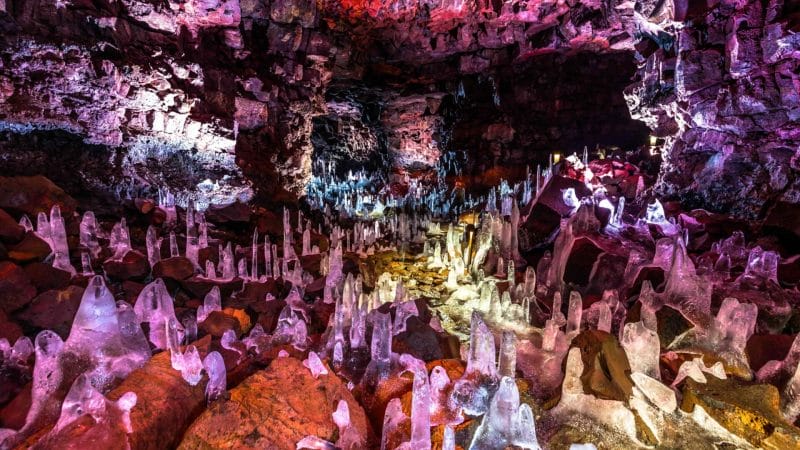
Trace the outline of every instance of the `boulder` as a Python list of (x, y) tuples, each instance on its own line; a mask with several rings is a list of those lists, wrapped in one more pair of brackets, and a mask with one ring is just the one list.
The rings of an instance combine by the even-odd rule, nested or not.
[(18, 315), (19, 319), (36, 328), (52, 330), (65, 340), (69, 334), (72, 322), (80, 304), (84, 289), (78, 286), (71, 285), (61, 290), (48, 290), (39, 295)]
[(214, 223), (237, 222), (248, 222), (250, 218), (250, 207), (246, 204), (239, 202), (235, 202), (228, 205), (211, 205), (205, 212), (207, 220)]
[(222, 311), (213, 311), (198, 326), (199, 330), (214, 337), (221, 338), (225, 331), (233, 329), (237, 336), (241, 336), (242, 332), (242, 328), (237, 318)]
[(683, 391), (683, 400), (680, 408), (686, 412), (691, 412), (699, 405), (717, 422), (731, 432), (743, 438), (758, 448), (773, 448), (777, 449), (800, 448), (800, 432), (783, 418), (780, 409), (780, 394), (775, 386), (764, 384), (747, 384), (731, 378), (721, 380), (714, 377), (707, 377), (707, 383), (698, 383), (691, 379), (687, 379)]
[(7, 339), (9, 343), (13, 344), (17, 339), (23, 335), (21, 327), (17, 324), (9, 319), (5, 312), (0, 308), (0, 338), (4, 338)]
[(8, 242), (16, 242), (22, 239), (22, 238), (25, 233), (25, 229), (21, 226), (6, 212), (0, 208), (0, 240)]
[[(171, 367), (169, 352), (163, 352), (154, 356), (141, 368), (134, 371), (116, 388), (106, 396), (112, 400), (117, 400), (127, 392), (134, 392), (137, 396), (137, 403), (131, 411), (131, 424), (133, 432), (129, 437), (131, 450), (150, 450), (173, 448), (179, 443), (186, 429), (201, 412), (206, 404), (205, 393), (206, 377), (193, 387), (182, 378), (180, 373)], [(204, 338), (194, 343), (202, 358), (207, 354), (211, 342), (210, 338)]]
[(54, 267), (50, 264), (38, 262), (34, 262), (25, 266), (24, 269), (33, 284), (40, 293), (52, 289), (62, 289), (69, 284), (71, 277), (70, 273)]
[(179, 256), (175, 257), (172, 257), (158, 261), (153, 267), (153, 278), (166, 278), (176, 280), (184, 280), (190, 278), (195, 272), (194, 266), (190, 260), (184, 257)]
[(50, 245), (33, 232), (30, 231), (25, 234), (20, 242), (15, 245), (9, 247), (8, 254), (8, 258), (16, 262), (21, 263), (36, 261), (42, 261), (50, 255), (51, 251)]
[(439, 344), (439, 340), (435, 331), (426, 323), (416, 316), (411, 316), (406, 321), (406, 330), (393, 337), (392, 344), (392, 350), (396, 353), (407, 353), (426, 362), (443, 358), (443, 352)]
[(103, 267), (108, 277), (117, 280), (142, 279), (148, 275), (149, 271), (149, 264), (146, 256), (140, 252), (135, 250), (130, 250), (123, 256), (121, 260), (116, 260), (108, 259), (103, 263)]
[(243, 281), (240, 277), (229, 281), (225, 281), (211, 280), (204, 277), (196, 275), (180, 281), (181, 287), (193, 295), (198, 298), (204, 298), (214, 286), (218, 286), (223, 299), (231, 296), (233, 292), (237, 292), (242, 289)]
[(331, 372), (315, 379), (300, 360), (290, 357), (279, 357), (273, 361), (267, 369), (255, 373), (231, 390), (229, 398), (216, 401), (190, 426), (178, 448), (183, 449), (238, 448), (266, 448), (278, 450), (295, 450), (297, 442), (310, 435), (334, 442), (338, 436), (338, 429), (331, 417), (340, 400), (345, 400), (349, 408), (351, 421), (363, 443), (363, 448), (368, 448), (371, 441), (370, 427), (364, 411), (340, 379)]
[(0, 310), (7, 313), (15, 311), (22, 308), (28, 304), (36, 294), (36, 289), (31, 282), (29, 277), (21, 267), (11, 262), (5, 261), (0, 262)]
[(581, 357), (584, 368), (581, 379), (585, 393), (590, 394), (602, 399), (626, 401), (631, 397), (633, 390), (633, 382), (630, 377), (631, 369), (625, 351), (613, 335), (599, 330), (585, 330), (573, 339), (571, 346), (581, 349)]
[(77, 202), (47, 178), (43, 176), (26, 176), (8, 177), (0, 176), (0, 208), (26, 214), (33, 218), (40, 212), (49, 213), (53, 205), (59, 205), (63, 214), (68, 215), (76, 209)]

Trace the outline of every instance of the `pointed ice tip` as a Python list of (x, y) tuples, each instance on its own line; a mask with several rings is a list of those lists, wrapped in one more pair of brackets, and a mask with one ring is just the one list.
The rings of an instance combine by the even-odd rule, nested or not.
[(332, 417), (336, 425), (341, 429), (342, 429), (350, 425), (350, 415), (348, 403), (344, 399), (338, 401), (337, 409), (333, 412)]

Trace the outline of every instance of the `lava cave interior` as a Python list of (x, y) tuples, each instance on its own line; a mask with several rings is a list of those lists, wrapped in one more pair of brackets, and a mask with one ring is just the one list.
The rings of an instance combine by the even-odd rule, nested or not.
[(13, 449), (443, 449), (800, 449), (800, 1), (785, 0), (0, 0), (0, 450)]

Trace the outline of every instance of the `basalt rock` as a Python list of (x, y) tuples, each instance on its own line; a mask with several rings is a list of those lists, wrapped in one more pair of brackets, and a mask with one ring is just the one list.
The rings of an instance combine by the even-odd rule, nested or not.
[(371, 433), (369, 423), (363, 410), (336, 375), (330, 374), (314, 378), (308, 368), (304, 367), (300, 360), (290, 357), (279, 357), (273, 361), (267, 369), (255, 373), (231, 390), (229, 399), (222, 399), (214, 403), (191, 425), (178, 449), (219, 448), (243, 442), (254, 448), (295, 449), (297, 442), (310, 434), (335, 443), (338, 430), (331, 415), (340, 400), (348, 402), (351, 422), (365, 446), (371, 441)]
[(633, 117), (645, 122), (662, 141), (656, 143), (664, 159), (656, 190), (663, 194), (679, 198), (687, 205), (728, 212), (747, 218), (763, 217), (767, 209), (778, 201), (796, 204), (800, 200), (796, 151), (800, 137), (795, 124), (800, 113), (800, 104), (797, 50), (800, 46), (800, 40), (791, 30), (791, 10), (780, 1), (766, 2), (744, 1), (735, 3), (718, 2), (692, 15), (676, 11), (676, 26), (667, 25), (662, 31), (667, 39), (653, 38), (660, 46), (646, 54), (638, 72), (636, 82), (628, 87), (625, 94)]

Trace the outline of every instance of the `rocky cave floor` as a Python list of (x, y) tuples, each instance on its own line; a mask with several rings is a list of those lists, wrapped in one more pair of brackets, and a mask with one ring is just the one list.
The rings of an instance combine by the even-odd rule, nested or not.
[(302, 212), (237, 203), (200, 212), (175, 206), (170, 199), (122, 199), (123, 217), (96, 217), (44, 177), (0, 177), (0, 448), (183, 448), (334, 449), (389, 448), (799, 448), (800, 430), (794, 424), (800, 411), (800, 345), (797, 341), (800, 264), (791, 250), (797, 235), (789, 223), (763, 225), (643, 199), (643, 177), (636, 166), (612, 159), (590, 161), (570, 158), (513, 186), (504, 182), (481, 198), (453, 189), (397, 181), (383, 187), (365, 173), (339, 179), (324, 170), (313, 178)]

